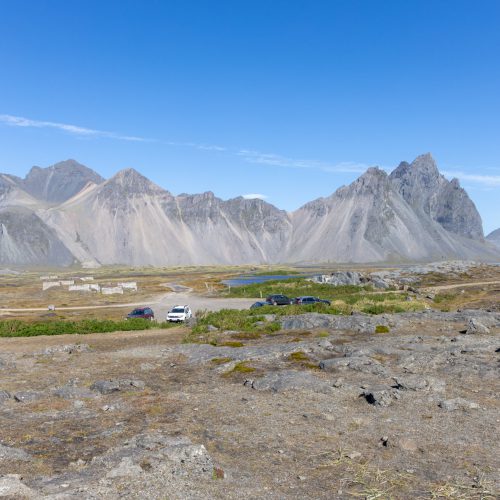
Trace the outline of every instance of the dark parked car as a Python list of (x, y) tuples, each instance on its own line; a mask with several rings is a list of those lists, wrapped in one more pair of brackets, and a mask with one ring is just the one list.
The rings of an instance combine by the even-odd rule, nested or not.
[(140, 318), (145, 319), (154, 320), (154, 313), (152, 309), (148, 307), (143, 307), (145, 308), (137, 308), (135, 309), (127, 315), (127, 319), (131, 319)]
[(284, 295), (278, 294), (273, 294), (275, 295), (271, 295), (266, 298), (266, 302), (269, 304), (276, 305), (290, 305), (292, 302), (290, 298)]
[(325, 299), (321, 299), (317, 297), (309, 296), (303, 296), (295, 298), (294, 302), (295, 304), (304, 305), (312, 304), (317, 303), (323, 303), (331, 306), (331, 302)]
[(261, 307), (271, 305), (267, 302), (262, 301), (258, 301), (256, 302), (250, 306), (250, 309), (253, 309)]

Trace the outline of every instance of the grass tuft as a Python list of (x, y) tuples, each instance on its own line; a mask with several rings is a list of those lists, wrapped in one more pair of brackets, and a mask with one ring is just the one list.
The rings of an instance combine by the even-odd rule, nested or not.
[(243, 347), (244, 345), (244, 343), (237, 341), (227, 341), (220, 344), (218, 345), (227, 347), (236, 348)]
[(298, 351), (291, 353), (287, 358), (291, 361), (295, 361), (300, 362), (309, 361), (310, 359), (308, 355), (302, 351)]
[(215, 358), (211, 359), (211, 363), (212, 363), (215, 365), (220, 365), (225, 364), (231, 361), (232, 361), (232, 359), (228, 357), (223, 357), (219, 358)]
[(231, 370), (224, 374), (224, 376), (230, 376), (231, 374), (240, 373), (250, 373), (256, 371), (256, 369), (252, 367), (247, 365), (247, 362), (243, 361), (245, 362), (240, 362), (235, 365), (232, 370)]

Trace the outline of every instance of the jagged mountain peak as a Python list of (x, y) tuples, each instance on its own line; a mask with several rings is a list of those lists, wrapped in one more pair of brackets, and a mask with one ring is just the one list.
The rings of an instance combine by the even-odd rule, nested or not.
[(203, 199), (208, 199), (212, 200), (216, 198), (214, 192), (210, 191), (206, 191), (202, 193), (198, 194), (200, 195), (195, 195), (193, 196), (198, 196)]
[(56, 163), (47, 167), (33, 166), (25, 177), (24, 182), (29, 184), (32, 180), (38, 182), (42, 178), (50, 177), (56, 175), (63, 175), (83, 177), (97, 184), (102, 182), (105, 180), (98, 173), (86, 166), (73, 159), (68, 159)]
[(258, 234), (266, 231), (271, 234), (282, 233), (291, 229), (291, 224), (289, 216), (286, 211), (280, 209), (260, 198), (247, 198), (239, 196), (225, 201), (225, 207), (233, 220), (238, 220), (243, 225), (252, 231), (253, 233)]
[(208, 206), (219, 205), (223, 203), (222, 199), (218, 198), (212, 191), (205, 191), (207, 192), (192, 194), (188, 194), (184, 193), (177, 196), (178, 200), (183, 200), (186, 204), (195, 205), (205, 204)]
[(32, 167), (24, 180), (19, 179), (18, 183), (21, 188), (38, 200), (54, 204), (62, 203), (71, 198), (79, 192), (90, 182), (97, 184), (101, 184), (104, 180), (101, 176), (91, 169), (79, 163), (75, 160), (69, 159), (44, 168), (37, 166)]
[(145, 181), (143, 180), (149, 181), (148, 179), (135, 169), (131, 167), (128, 167), (117, 172), (110, 180), (114, 182), (120, 182), (124, 183), (138, 181)]
[(146, 177), (139, 172), (133, 168), (126, 168), (119, 171), (112, 177), (107, 181), (107, 184), (114, 184), (119, 185), (125, 187), (133, 187), (137, 188), (144, 187), (148, 189), (162, 189)]
[(257, 214), (257, 213), (261, 214), (265, 213), (266, 214), (273, 213), (282, 215), (287, 217), (287, 212), (278, 208), (264, 199), (255, 197), (256, 198), (247, 198), (242, 196), (238, 196), (228, 200), (224, 202), (226, 206), (230, 207), (234, 210), (253, 211)]
[(388, 173), (378, 167), (371, 167), (348, 187), (352, 189), (357, 192), (375, 189), (379, 188), (382, 185), (386, 185), (388, 181)]
[(414, 168), (430, 169), (437, 170), (437, 165), (434, 158), (430, 152), (427, 152), (416, 157), (412, 163), (411, 166)]
[(304, 209), (318, 217), (322, 217), (329, 213), (332, 206), (336, 204), (338, 200), (345, 200), (361, 196), (367, 196), (380, 197), (382, 200), (390, 187), (389, 177), (387, 173), (378, 167), (370, 167), (359, 177), (349, 185), (338, 188), (334, 193), (327, 197), (321, 197), (307, 203), (300, 208), (299, 211)]
[(257, 197), (248, 198), (240, 195), (230, 199), (227, 201), (237, 204), (249, 206), (253, 206), (272, 205), (264, 199)]
[(371, 182), (378, 182), (381, 180), (385, 180), (388, 176), (386, 172), (378, 167), (374, 166), (367, 169), (366, 172), (361, 175), (358, 179), (363, 181), (364, 183)]
[(65, 170), (80, 169), (84, 169), (89, 170), (93, 172), (91, 169), (80, 163), (74, 159), (68, 159), (56, 163), (52, 165), (47, 167), (33, 166), (27, 176), (29, 178), (30, 173), (34, 172), (48, 170), (46, 171), (55, 170)]
[(344, 186), (336, 191), (330, 198), (339, 197), (344, 198), (356, 196), (379, 195), (386, 191), (389, 186), (389, 177), (387, 173), (378, 167), (369, 167), (366, 172), (348, 186)]
[(430, 152), (417, 157), (411, 164), (405, 161), (401, 162), (397, 168), (390, 174), (391, 179), (402, 179), (407, 183), (411, 182), (414, 183), (418, 182), (420, 184), (429, 185), (441, 177), (436, 163)]
[(126, 168), (118, 172), (100, 187), (98, 196), (107, 198), (111, 200), (118, 197), (149, 195), (167, 195), (171, 196), (169, 192), (165, 190), (144, 176), (136, 170), (132, 168)]
[(467, 194), (460, 186), (458, 179), (448, 180), (439, 171), (436, 163), (430, 152), (417, 157), (412, 163), (402, 162), (390, 175), (390, 179), (394, 188), (415, 211), (424, 213), (440, 224), (447, 230), (453, 233), (460, 234), (469, 238), (483, 238), (482, 220), (474, 204)]
[(428, 185), (440, 178), (444, 178), (439, 172), (436, 162), (430, 153), (426, 153), (417, 157), (410, 163), (403, 161), (390, 173), (390, 178), (405, 184), (411, 184)]

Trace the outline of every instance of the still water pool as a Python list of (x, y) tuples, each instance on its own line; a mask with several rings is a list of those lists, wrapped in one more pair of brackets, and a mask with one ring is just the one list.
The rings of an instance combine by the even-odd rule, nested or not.
[(222, 283), (228, 286), (233, 287), (241, 286), (259, 283), (263, 283), (267, 281), (278, 280), (284, 280), (294, 278), (303, 278), (312, 276), (310, 275), (257, 275), (242, 275), (234, 278), (222, 281)]

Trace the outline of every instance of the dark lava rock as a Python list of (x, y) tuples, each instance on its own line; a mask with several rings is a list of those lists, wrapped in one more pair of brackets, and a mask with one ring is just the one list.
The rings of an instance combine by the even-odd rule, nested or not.
[(360, 395), (364, 397), (368, 403), (376, 406), (385, 407), (391, 405), (394, 400), (400, 398), (399, 391), (391, 387), (383, 386), (375, 386), (370, 388), (365, 389)]

